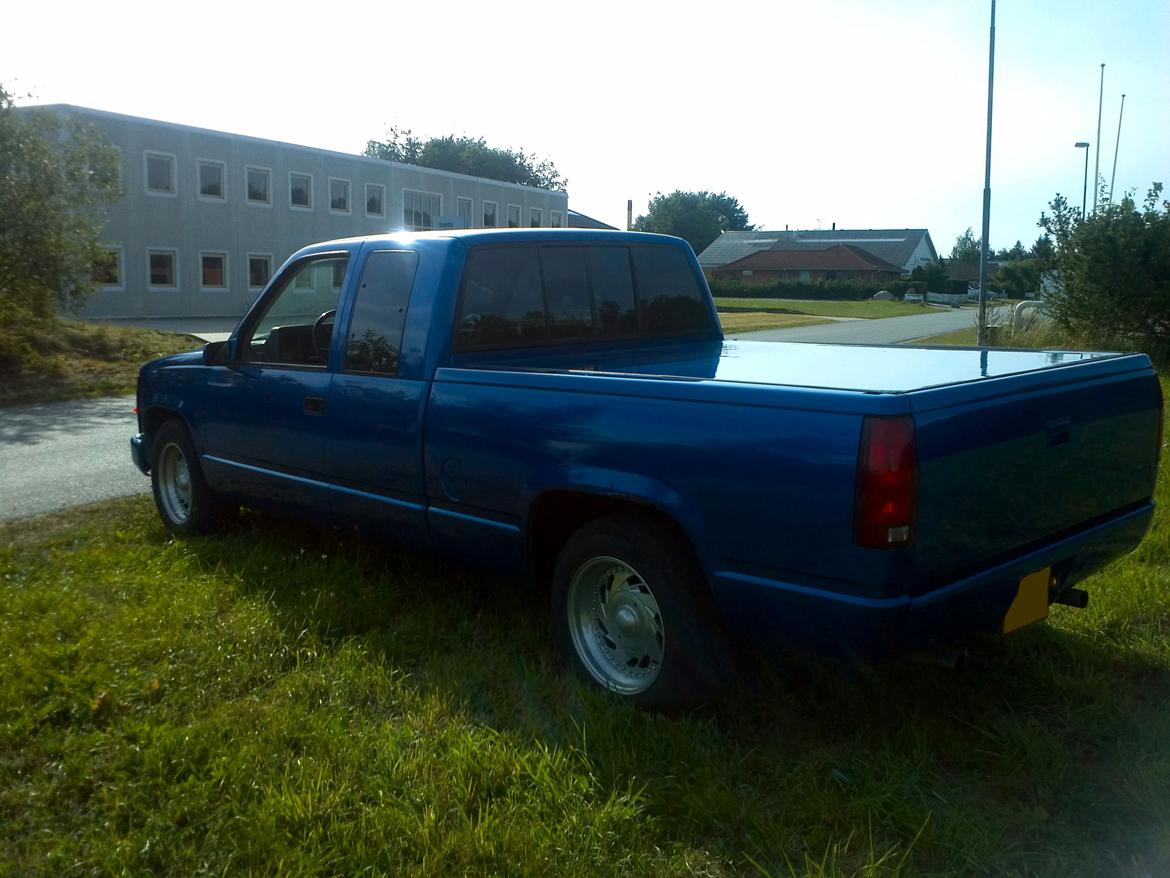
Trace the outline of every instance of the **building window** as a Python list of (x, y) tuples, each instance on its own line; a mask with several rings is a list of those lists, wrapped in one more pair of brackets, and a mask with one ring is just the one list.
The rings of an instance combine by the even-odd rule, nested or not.
[(473, 228), (472, 214), (473, 206), (473, 201), (471, 198), (457, 197), (457, 213), (463, 224), (463, 228)]
[(95, 261), (92, 270), (92, 279), (102, 290), (123, 290), (123, 248), (119, 246), (107, 246)]
[(512, 205), (510, 203), (507, 207), (507, 228), (516, 228), (520, 227), (521, 219), (521, 207), (518, 205)]
[(563, 220), (561, 211), (552, 211), (550, 215), (550, 226), (554, 228), (561, 228)]
[(215, 252), (202, 251), (200, 255), (201, 289), (222, 290), (227, 289), (227, 254), (221, 251)]
[(248, 253), (248, 262), (249, 288), (255, 290), (265, 287), (271, 276), (272, 256), (268, 254)]
[(405, 230), (416, 231), (429, 230), (435, 228), (435, 220), (441, 213), (441, 196), (436, 194), (403, 190), (403, 226)]
[(312, 188), (313, 180), (312, 175), (295, 172), (289, 172), (289, 207), (312, 210)]
[(335, 213), (350, 214), (350, 180), (336, 178), (329, 178), (330, 194), (330, 211)]
[(225, 188), (226, 166), (223, 162), (213, 160), (197, 159), (197, 168), (198, 195), (201, 200), (225, 200)]
[(267, 168), (249, 166), (245, 168), (246, 190), (246, 201), (251, 204), (271, 206), (271, 171)]
[(178, 289), (178, 250), (167, 248), (152, 248), (147, 251), (149, 290), (173, 291)]
[(153, 152), (145, 152), (144, 159), (145, 186), (148, 194), (170, 196), (176, 195), (175, 167), (175, 157), (169, 154)]
[(542, 226), (543, 213), (542, 209), (534, 208), (529, 208), (529, 223), (530, 227), (538, 228)]
[(483, 201), (483, 228), (495, 228), (497, 225), (497, 214), (498, 204), (493, 201)]
[(376, 217), (385, 217), (385, 187), (380, 184), (365, 183), (366, 215)]

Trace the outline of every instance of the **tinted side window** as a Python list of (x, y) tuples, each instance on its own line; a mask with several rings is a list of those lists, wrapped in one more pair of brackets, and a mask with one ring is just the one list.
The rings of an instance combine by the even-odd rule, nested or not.
[(588, 249), (589, 266), (599, 334), (605, 337), (622, 336), (636, 334), (638, 330), (638, 318), (628, 249), (624, 247), (596, 247)]
[(541, 264), (545, 299), (547, 303), (551, 338), (556, 339), (590, 338), (595, 334), (594, 327), (595, 322), (587, 272), (584, 249), (577, 247), (546, 247), (540, 249)]
[(350, 371), (391, 374), (397, 373), (404, 325), (418, 260), (417, 253), (406, 251), (379, 251), (370, 254), (365, 263), (347, 336), (344, 369)]
[(689, 261), (681, 251), (672, 247), (635, 246), (630, 248), (636, 282), (642, 329), (645, 334), (685, 333), (711, 329), (711, 317), (708, 305)]
[(505, 347), (543, 342), (547, 337), (547, 325), (544, 299), (542, 293), (540, 265), (536, 249), (532, 247), (492, 247), (474, 250), (468, 260), (457, 325), (456, 346), (463, 348), (494, 346)]

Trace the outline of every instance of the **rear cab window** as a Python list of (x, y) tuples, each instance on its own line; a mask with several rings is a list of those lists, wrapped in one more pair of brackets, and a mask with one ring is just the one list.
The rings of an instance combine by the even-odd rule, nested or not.
[(472, 250), (466, 263), (456, 319), (453, 348), (456, 352), (501, 349), (640, 337), (708, 336), (716, 332), (709, 301), (689, 259), (681, 249), (668, 245), (642, 245), (519, 244), (515, 245), (483, 245)]

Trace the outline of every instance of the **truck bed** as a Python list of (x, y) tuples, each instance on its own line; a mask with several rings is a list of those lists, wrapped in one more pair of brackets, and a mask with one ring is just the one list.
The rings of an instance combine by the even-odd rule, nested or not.
[(1026, 373), (1047, 372), (1061, 367), (1121, 360), (1121, 369), (1133, 369), (1137, 357), (1114, 353), (894, 346), (834, 345), (727, 340), (719, 342), (684, 345), (641, 346), (636, 353), (617, 345), (607, 349), (504, 352), (456, 357), (456, 364), (480, 368), (574, 372), (786, 386), (871, 393), (898, 394)]
[[(727, 341), (627, 351), (537, 352), (467, 356), (436, 374), (427, 444), (436, 452), (465, 440), (464, 423), (491, 410), (501, 412), (500, 433), (522, 432), (529, 455), (523, 467), (555, 481), (558, 472), (602, 471), (614, 493), (622, 493), (625, 471), (653, 480), (663, 494), (698, 499), (707, 516), (696, 539), (723, 570), (708, 572), (748, 576), (789, 588), (876, 599), (908, 598), (946, 587), (965, 576), (1143, 508), (1149, 510), (1156, 471), (1160, 389), (1146, 356), (1075, 352), (820, 345)], [(908, 548), (876, 552), (849, 544), (858, 440), (864, 415), (913, 415), (917, 433), (919, 480), (916, 538)], [(514, 448), (478, 450), (475, 468), (523, 481)], [(475, 501), (495, 511), (506, 491), (485, 490)], [(594, 393), (608, 398), (604, 406), (588, 401)]]

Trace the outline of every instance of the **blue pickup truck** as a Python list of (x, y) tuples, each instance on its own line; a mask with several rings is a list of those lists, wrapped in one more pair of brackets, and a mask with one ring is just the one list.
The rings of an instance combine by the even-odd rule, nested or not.
[(244, 504), (352, 526), (525, 579), (547, 592), (563, 655), (589, 680), (644, 706), (677, 707), (711, 698), (733, 673), (735, 644), (750, 635), (767, 646), (868, 656), (932, 649), (977, 631), (1012, 631), (1046, 617), (1053, 602), (1084, 605), (1079, 579), (1139, 544), (1151, 520), (1162, 423), (1160, 386), (1146, 356), (1071, 352), (784, 344), (724, 339), (709, 291), (691, 249), (679, 239), (645, 234), (567, 230), (501, 230), (395, 234), (333, 241), (304, 248), (286, 262), (227, 341), (149, 363), (140, 372), (133, 460), (152, 480), (157, 509), (177, 535), (205, 533)]

